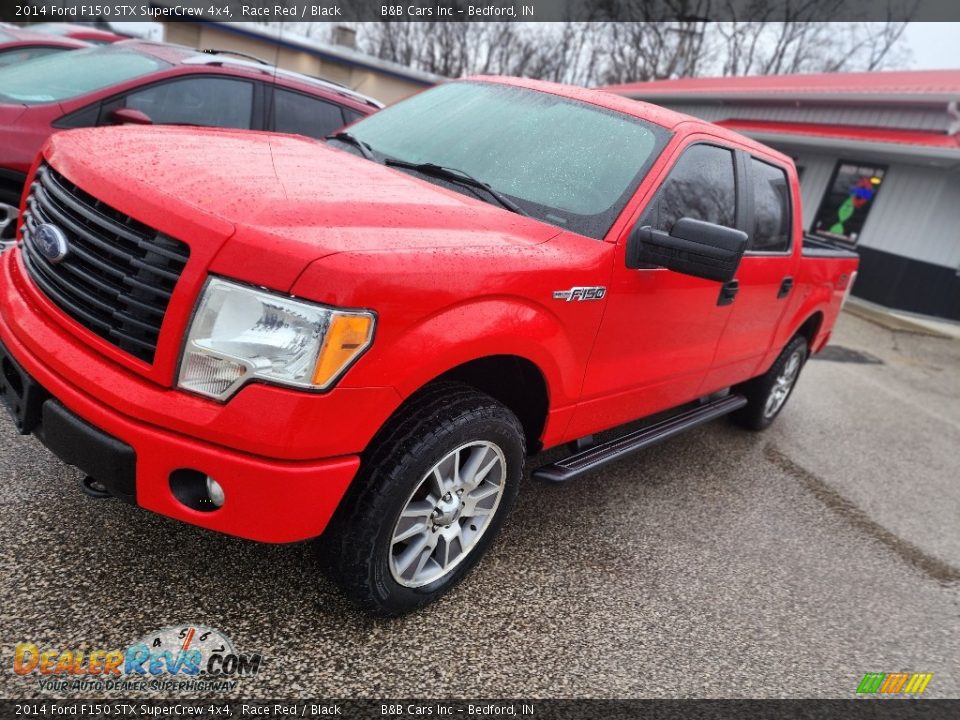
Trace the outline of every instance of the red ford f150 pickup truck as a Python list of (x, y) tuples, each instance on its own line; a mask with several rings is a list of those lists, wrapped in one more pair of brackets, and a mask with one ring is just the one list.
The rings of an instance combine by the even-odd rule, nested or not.
[[(746, 427), (762, 430), (780, 413), (809, 354), (823, 348), (856, 272), (856, 255), (803, 244), (796, 170), (788, 157), (715, 125), (610, 94), (528, 81), (483, 78), (444, 84), (363, 120), (325, 145), (295, 137), (224, 130), (119, 127), (53, 135), (30, 173), (15, 247), (0, 258), (0, 387), (21, 433), (33, 433), (60, 458), (88, 474), (84, 487), (205, 528), (261, 541), (286, 542), (318, 537), (333, 575), (349, 595), (375, 614), (400, 614), (433, 600), (464, 576), (491, 542), (516, 495), (527, 457), (547, 447), (568, 445), (568, 455), (532, 473), (543, 480), (564, 481), (695, 425), (731, 412)], [(645, 417), (648, 421), (601, 443), (593, 435)]]

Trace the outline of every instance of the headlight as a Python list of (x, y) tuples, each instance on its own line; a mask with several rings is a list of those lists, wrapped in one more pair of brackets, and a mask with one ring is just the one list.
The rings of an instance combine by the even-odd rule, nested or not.
[(244, 384), (254, 379), (295, 387), (314, 389), (327, 389), (372, 342), (375, 320), (372, 312), (340, 310), (294, 299), (212, 277), (206, 284), (195, 313), (184, 348), (178, 384), (181, 388), (220, 400), (226, 400)]

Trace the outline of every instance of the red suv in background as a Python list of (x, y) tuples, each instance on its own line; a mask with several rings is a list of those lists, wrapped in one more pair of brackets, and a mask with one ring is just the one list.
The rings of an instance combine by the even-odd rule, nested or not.
[(202, 52), (185, 47), (135, 40), (39, 59), (18, 67), (0, 68), (0, 244), (12, 238), (26, 174), (46, 139), (57, 130), (128, 123), (171, 124), (276, 131), (322, 138), (340, 127), (379, 110), (379, 102), (337, 84), (278, 69), (260, 61), (238, 58), (226, 53)]
[(90, 43), (66, 37), (58, 37), (45, 34), (41, 34), (4, 25), (0, 25), (0, 68), (48, 55), (90, 47)]
[(31, 30), (47, 35), (81, 40), (94, 45), (104, 45), (128, 39), (128, 37), (94, 27), (87, 23), (37, 23), (29, 26)]

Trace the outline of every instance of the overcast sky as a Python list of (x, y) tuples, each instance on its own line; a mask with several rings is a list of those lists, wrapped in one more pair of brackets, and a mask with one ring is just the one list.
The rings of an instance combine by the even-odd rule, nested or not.
[(960, 23), (936, 22), (918, 23), (910, 23), (905, 32), (905, 44), (912, 52), (913, 58), (912, 67), (916, 69), (938, 69), (943, 68), (960, 69)]

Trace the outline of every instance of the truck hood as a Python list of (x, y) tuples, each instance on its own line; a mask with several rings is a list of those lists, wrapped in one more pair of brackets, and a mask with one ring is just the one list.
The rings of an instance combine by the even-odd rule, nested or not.
[[(45, 154), (53, 165), (81, 188), (136, 219), (191, 244), (193, 256), (195, 243), (221, 243), (214, 253), (208, 245), (198, 254), (213, 258), (210, 270), (232, 274), (238, 264), (251, 267), (250, 281), (286, 290), (308, 263), (334, 253), (392, 250), (403, 252), (454, 247), (488, 247), (544, 243), (561, 230), (307, 138), (269, 133), (212, 129), (126, 126), (59, 133), (52, 137)], [(184, 228), (200, 226), (216, 232), (196, 234), (184, 238)], [(269, 263), (250, 263), (250, 258), (270, 253)]]

